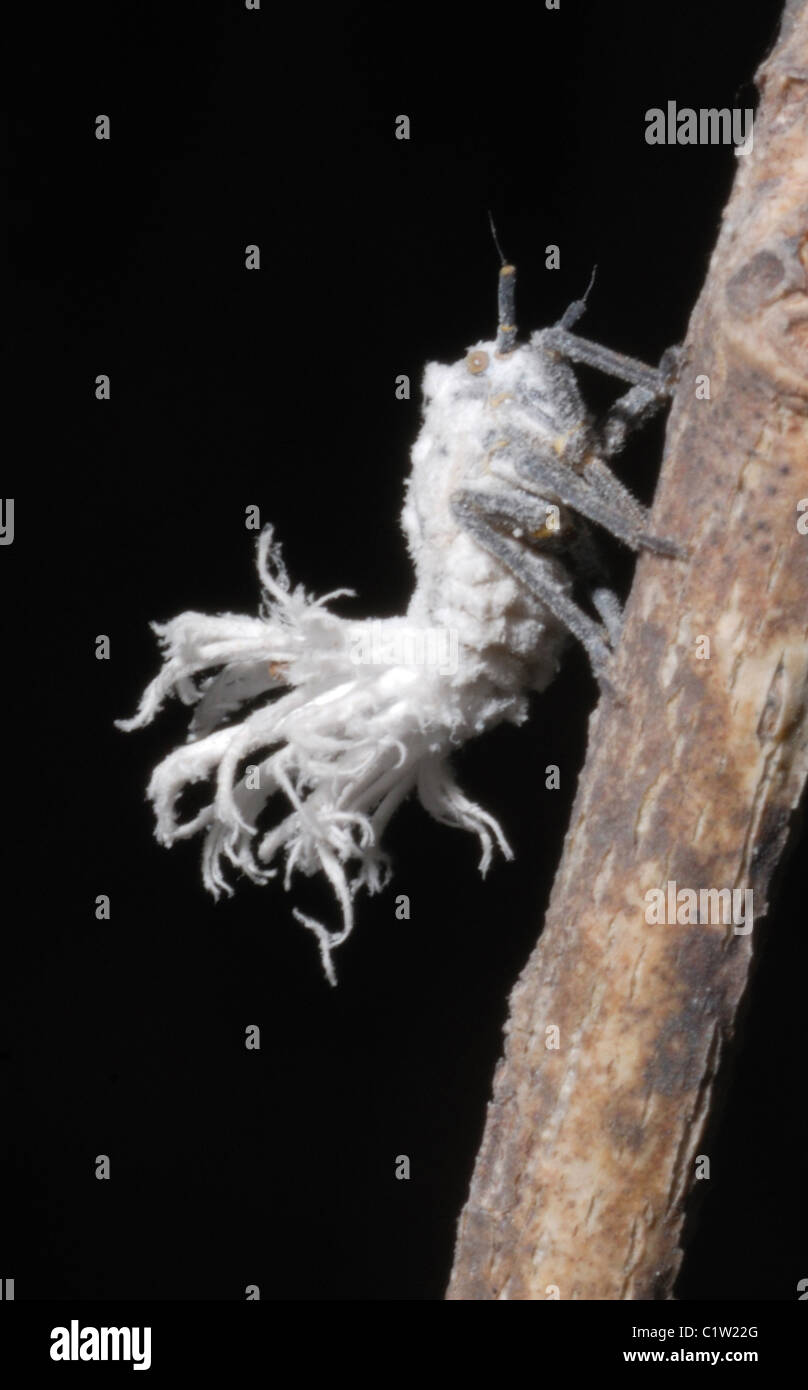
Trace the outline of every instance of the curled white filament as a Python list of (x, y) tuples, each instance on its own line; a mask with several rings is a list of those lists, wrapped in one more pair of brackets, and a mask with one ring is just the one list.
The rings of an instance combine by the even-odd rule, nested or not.
[[(164, 666), (145, 691), (135, 717), (117, 723), (125, 731), (148, 725), (170, 694), (196, 707), (187, 741), (155, 768), (147, 791), (156, 812), (156, 837), (166, 845), (204, 831), (203, 879), (214, 896), (233, 891), (224, 873), (227, 860), (257, 883), (275, 876), (281, 851), (285, 859), (284, 887), (289, 888), (292, 873), (325, 873), (341, 907), (342, 927), (334, 932), (296, 909), (293, 914), (316, 935), (327, 978), (336, 984), (332, 954), (353, 930), (353, 898), (360, 886), (375, 894), (389, 881), (389, 865), (381, 844), (384, 828), (402, 799), (414, 789), (427, 810), (439, 821), (476, 832), (482, 844), (481, 871), (487, 871), (495, 841), (508, 858), (512, 854), (496, 821), (462, 794), (452, 776), (448, 757), (453, 747), (503, 719), (524, 718), (523, 697), (497, 688), (479, 660), (464, 650), (454, 672), (417, 658), (424, 645), (407, 639), (414, 625), (405, 617), (373, 622), (374, 649), (378, 652), (380, 630), (386, 642), (387, 660), (364, 660), (360, 655), (372, 624), (343, 619), (326, 608), (343, 590), (315, 599), (290, 584), (270, 527), (263, 530), (258, 545), (258, 571), (265, 594), (260, 618), (187, 612), (164, 624), (152, 624), (163, 650)], [(211, 801), (189, 820), (178, 820), (177, 801), (185, 786), (215, 777)], [(260, 833), (256, 823), (269, 798), (278, 791), (286, 798), (289, 813), (273, 828)], [(268, 702), (234, 724), (243, 705), (264, 694)]]

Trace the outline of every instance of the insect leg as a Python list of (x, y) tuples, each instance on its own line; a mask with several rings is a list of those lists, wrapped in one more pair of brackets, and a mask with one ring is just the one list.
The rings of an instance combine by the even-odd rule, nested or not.
[(648, 420), (667, 402), (672, 391), (681, 350), (673, 347), (664, 354), (658, 369), (658, 382), (654, 390), (645, 385), (636, 385), (615, 401), (598, 427), (602, 452), (609, 457), (621, 451), (629, 434)]
[[(611, 533), (634, 550), (645, 548), (676, 555), (679, 551), (672, 543), (652, 536), (647, 532), (648, 514), (609, 472), (605, 465), (595, 466), (594, 460), (581, 475), (561, 459), (547, 453), (525, 452), (515, 462), (517, 472), (535, 486), (558, 496), (561, 501)], [(609, 483), (604, 482), (604, 474), (609, 474)]]
[(592, 590), (592, 601), (606, 628), (608, 634), (610, 646), (615, 649), (621, 633), (623, 621), (623, 610), (617, 594), (612, 590), (604, 586)]
[(601, 458), (593, 457), (583, 467), (583, 476), (595, 492), (616, 512), (621, 515), (634, 534), (635, 540), (628, 543), (635, 549), (644, 549), (675, 558), (687, 558), (688, 551), (673, 540), (653, 535), (650, 531), (650, 511), (642, 506)]
[(666, 350), (658, 367), (653, 367), (636, 359), (581, 337), (568, 330), (564, 315), (559, 324), (544, 330), (540, 336), (541, 347), (558, 353), (569, 361), (589, 366), (615, 378), (645, 388), (662, 402), (670, 396), (680, 353), (676, 347)]
[(593, 490), (624, 515), (627, 521), (638, 534), (646, 533), (650, 522), (650, 513), (633, 495), (600, 457), (591, 455), (582, 468), (582, 475)]
[(634, 386), (611, 406), (599, 428), (602, 450), (606, 457), (610, 457), (623, 449), (629, 434), (650, 419), (665, 403), (665, 396), (658, 392), (654, 392), (643, 386)]
[(632, 387), (612, 405), (599, 429), (604, 454), (607, 458), (621, 450), (629, 433), (644, 423), (670, 399), (682, 351), (676, 347), (666, 350), (657, 369), (569, 332), (569, 317), (573, 304), (556, 327), (545, 330), (542, 336), (542, 345), (558, 352), (570, 361), (590, 366), (620, 380), (633, 383)]
[(509, 528), (515, 539), (526, 529), (534, 536), (548, 528), (549, 507), (547, 503), (526, 493), (514, 491), (491, 493), (476, 492), (469, 489), (453, 493), (452, 506), (459, 499), (465, 499), (490, 521), (497, 521)]
[(515, 528), (532, 522), (532, 509), (523, 512), (518, 494), (510, 494), (511, 509), (503, 505), (504, 499), (500, 497), (492, 507), (492, 496), (467, 490), (461, 490), (453, 494), (451, 501), (452, 513), (480, 546), (503, 563), (518, 580), (547, 607), (554, 617), (580, 641), (587, 652), (595, 675), (602, 687), (612, 688), (604, 675), (611, 655), (608, 629), (596, 622), (577, 605), (539, 557), (517, 540), (502, 533), (496, 526), (507, 519)]
[(570, 538), (563, 526), (560, 532), (554, 533), (549, 523), (550, 507), (540, 500), (522, 492), (492, 493), (465, 492), (455, 494), (455, 498), (466, 498), (487, 521), (506, 525), (511, 531), (514, 540), (521, 540), (525, 530), (551, 554), (556, 543), (560, 554), (569, 562), (577, 578), (590, 585), (593, 605), (605, 624), (612, 647), (614, 646), (622, 628), (622, 608), (618, 596), (602, 582), (606, 575), (589, 527), (580, 519)]

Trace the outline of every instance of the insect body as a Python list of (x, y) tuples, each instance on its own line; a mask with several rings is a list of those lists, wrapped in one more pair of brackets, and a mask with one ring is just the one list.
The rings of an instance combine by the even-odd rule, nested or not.
[[(496, 342), (478, 342), (462, 361), (449, 366), (429, 364), (424, 379), (425, 421), (416, 445), (403, 522), (417, 570), (416, 600), (441, 624), (458, 628), (471, 648), (492, 641), (523, 657), (530, 669), (527, 688), (543, 689), (555, 673), (566, 630), (584, 644), (597, 676), (602, 679), (621, 623), (618, 599), (599, 579), (599, 564), (586, 517), (634, 548), (648, 547), (671, 555), (678, 552), (674, 544), (650, 536), (648, 514), (610, 471), (605, 461), (622, 448), (629, 430), (651, 416), (668, 398), (677, 353), (670, 350), (657, 370), (574, 336), (569, 329), (584, 310), (584, 301), (575, 301), (556, 327), (534, 333), (527, 344), (517, 346), (511, 322), (515, 271), (506, 265), (500, 273), (500, 329)], [(599, 425), (586, 410), (571, 363), (586, 362), (634, 384)], [(591, 600), (600, 623), (572, 601), (572, 582), (575, 575), (592, 581)], [(480, 559), (480, 550), (489, 557), (487, 568)]]
[[(454, 365), (428, 364), (424, 377), (425, 417), (414, 449), (402, 520), (416, 572), (415, 588), (405, 617), (358, 622), (331, 613), (327, 603), (345, 590), (317, 599), (290, 584), (270, 527), (259, 539), (258, 568), (265, 598), (259, 618), (184, 613), (155, 628), (164, 651), (164, 667), (145, 691), (135, 718), (118, 725), (130, 730), (150, 722), (170, 693), (196, 707), (187, 742), (156, 767), (148, 787), (163, 844), (204, 832), (203, 879), (213, 895), (233, 892), (224, 870), (228, 863), (259, 883), (275, 876), (278, 856), (285, 857), (285, 888), (294, 872), (326, 874), (341, 906), (342, 927), (334, 932), (295, 909), (295, 917), (316, 934), (327, 977), (334, 984), (333, 952), (353, 930), (353, 898), (361, 886), (373, 894), (386, 884), (391, 869), (381, 845), (385, 826), (403, 798), (413, 790), (434, 818), (478, 834), (485, 873), (495, 841), (508, 858), (511, 852), (496, 821), (462, 794), (451, 773), (452, 748), (505, 720), (520, 724), (527, 716), (527, 691), (544, 689), (555, 673), (568, 632), (580, 639), (602, 684), (621, 621), (618, 599), (603, 582), (588, 523), (598, 524), (632, 547), (676, 554), (675, 544), (650, 536), (647, 513), (610, 471), (607, 460), (621, 449), (628, 432), (658, 409), (669, 395), (676, 353), (668, 352), (656, 370), (573, 335), (585, 301), (575, 301), (558, 324), (517, 345), (513, 309), (515, 271), (502, 266), (497, 340), (479, 343)], [(571, 364), (590, 364), (631, 384), (600, 423), (584, 407)], [(214, 778), (210, 802), (190, 820), (179, 820), (176, 803), (185, 785)], [(259, 816), (277, 791), (286, 798), (289, 813), (270, 830), (259, 828)], [(434, 635), (451, 639), (452, 664), (428, 656), (446, 645), (424, 641)], [(575, 580), (588, 585), (593, 614), (572, 597)], [(265, 703), (245, 715), (242, 708), (258, 696)]]

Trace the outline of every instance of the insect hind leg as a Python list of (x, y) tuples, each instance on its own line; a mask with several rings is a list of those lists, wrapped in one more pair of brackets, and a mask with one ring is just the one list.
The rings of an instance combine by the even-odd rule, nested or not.
[[(489, 505), (491, 499), (485, 494), (465, 489), (454, 493), (450, 501), (453, 515), (483, 549), (500, 561), (531, 594), (540, 600), (557, 620), (581, 642), (587, 653), (594, 673), (602, 689), (614, 691), (606, 673), (612, 655), (609, 625), (598, 623), (579, 607), (536, 555), (517, 537), (503, 533), (502, 526), (507, 522), (514, 531), (531, 524), (535, 515), (533, 507), (523, 510), (517, 493), (498, 497), (493, 506)], [(615, 613), (611, 610), (609, 623)]]
[(671, 555), (680, 555), (680, 550), (673, 542), (652, 536), (649, 531), (650, 515), (599, 459), (591, 459), (580, 474), (554, 455), (537, 450), (527, 439), (519, 442), (522, 450), (515, 458), (515, 469), (532, 486), (558, 496), (562, 502), (605, 529), (634, 550), (649, 549)]

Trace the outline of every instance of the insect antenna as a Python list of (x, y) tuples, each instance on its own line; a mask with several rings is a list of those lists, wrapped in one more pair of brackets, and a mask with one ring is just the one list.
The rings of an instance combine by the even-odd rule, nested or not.
[(498, 284), (498, 329), (496, 343), (497, 354), (502, 355), (512, 352), (516, 346), (517, 329), (515, 318), (516, 268), (507, 262), (499, 243), (490, 209), (488, 215), (492, 235), (501, 263)]

